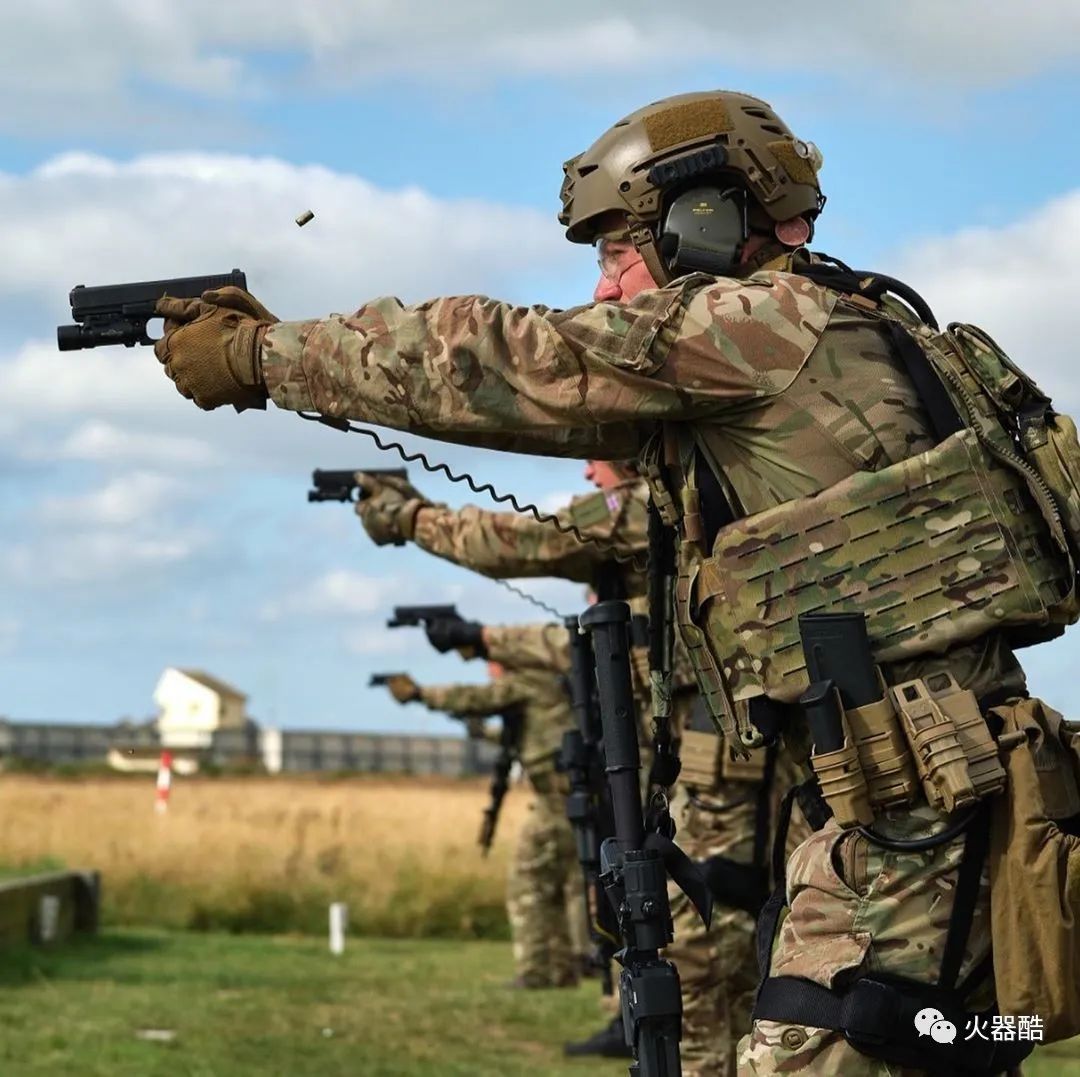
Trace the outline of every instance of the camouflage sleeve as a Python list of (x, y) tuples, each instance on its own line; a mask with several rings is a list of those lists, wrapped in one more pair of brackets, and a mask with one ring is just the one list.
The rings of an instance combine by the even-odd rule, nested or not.
[(598, 565), (609, 558), (608, 546), (627, 556), (647, 549), (647, 489), (643, 482), (624, 484), (611, 491), (598, 491), (578, 497), (556, 514), (563, 526), (572, 524), (585, 535), (603, 540), (604, 546), (581, 541), (576, 535), (524, 514), (489, 511), (470, 505), (456, 511), (439, 505), (421, 508), (415, 519), (413, 541), (428, 552), (493, 578), (552, 576), (585, 583), (592, 582)]
[(485, 684), (458, 684), (422, 687), (420, 691), (420, 699), (429, 709), (444, 712), (457, 717), (485, 717), (497, 715), (510, 706), (522, 703), (524, 699), (521, 687), (508, 678), (504, 677)]
[(478, 296), (442, 298), (407, 307), (394, 298), (377, 299), (348, 316), (334, 315), (322, 320), (277, 323), (267, 331), (261, 350), (262, 371), (271, 398), (279, 407), (367, 421), (428, 436), (520, 453), (617, 459), (634, 457), (658, 420), (693, 420), (716, 415), (726, 407), (783, 390), (798, 373), (826, 324), (836, 297), (801, 276), (763, 272), (743, 282), (697, 276), (684, 278), (669, 287), (642, 292), (630, 304), (596, 303), (564, 311), (519, 307)]
[(484, 643), (489, 659), (513, 670), (533, 669), (563, 674), (570, 669), (568, 634), (566, 627), (558, 624), (534, 624), (532, 625), (484, 626)]

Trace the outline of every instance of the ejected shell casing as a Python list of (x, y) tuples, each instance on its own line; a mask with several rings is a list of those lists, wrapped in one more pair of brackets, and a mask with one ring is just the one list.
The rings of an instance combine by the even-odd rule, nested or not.
[(295, 218), (296, 223), (298, 226), (302, 227), (314, 219), (314, 213), (310, 209), (303, 212)]

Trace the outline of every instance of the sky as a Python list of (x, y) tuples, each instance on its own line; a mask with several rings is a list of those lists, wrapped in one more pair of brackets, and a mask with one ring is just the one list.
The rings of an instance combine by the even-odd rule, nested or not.
[[(422, 683), (485, 679), (481, 665), (434, 654), (416, 631), (384, 629), (393, 603), (454, 601), (465, 616), (499, 624), (546, 617), (501, 587), (411, 548), (374, 548), (347, 505), (306, 503), (311, 469), (396, 465), (369, 442), (281, 412), (199, 412), (175, 393), (147, 348), (58, 353), (54, 327), (67, 320), (71, 286), (245, 270), (250, 289), (283, 319), (351, 310), (377, 295), (394, 294), (406, 301), (474, 291), (521, 303), (567, 306), (588, 300), (596, 275), (591, 251), (566, 243), (556, 219), (562, 164), (629, 111), (669, 94), (723, 86), (769, 100), (799, 136), (822, 148), (827, 202), (813, 245), (850, 263), (900, 276), (926, 295), (940, 318), (982, 324), (1067, 410), (1080, 415), (1073, 309), (1080, 291), (1080, 139), (1080, 5), (1068, 0), (1019, 5), (998, 0), (771, 3), (767, 22), (752, 4), (690, 0), (663, 10), (632, 0), (615, 8), (551, 0), (543, 9), (484, 0), (325, 0), (212, 3), (207, 0), (45, 0), (34, 5), (0, 5), (0, 600), (0, 714), (16, 720), (103, 722), (153, 716), (152, 690), (167, 665), (202, 668), (246, 691), (253, 718), (282, 727), (453, 733), (455, 725), (366, 688), (370, 672), (409, 668)], [(393, 438), (551, 510), (585, 489), (581, 465)], [(1022, 656), (1034, 689), (1065, 712), (1080, 710), (1080, 693), (1069, 667), (1080, 628)], [(540, 579), (523, 586), (560, 613), (582, 608), (579, 586)], [(434, 500), (458, 506), (474, 499), (466, 488), (411, 469), (410, 478)], [(293, 219), (309, 208), (316, 218), (301, 229)]]

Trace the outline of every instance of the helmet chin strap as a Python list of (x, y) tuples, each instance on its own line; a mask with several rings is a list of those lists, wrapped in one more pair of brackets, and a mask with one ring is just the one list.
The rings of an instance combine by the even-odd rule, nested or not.
[(655, 237), (649, 227), (644, 224), (632, 224), (630, 228), (630, 239), (657, 285), (662, 287), (671, 282), (674, 278), (664, 261), (657, 246)]

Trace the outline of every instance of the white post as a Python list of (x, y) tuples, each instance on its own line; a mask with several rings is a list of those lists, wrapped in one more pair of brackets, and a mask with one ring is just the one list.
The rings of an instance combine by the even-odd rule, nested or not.
[(345, 903), (336, 902), (329, 905), (329, 944), (330, 952), (335, 955), (340, 955), (344, 952), (347, 915), (347, 907)]
[(40, 899), (39, 913), (40, 941), (44, 943), (50, 943), (56, 940), (58, 933), (61, 903), (60, 897), (56, 895), (42, 895)]

